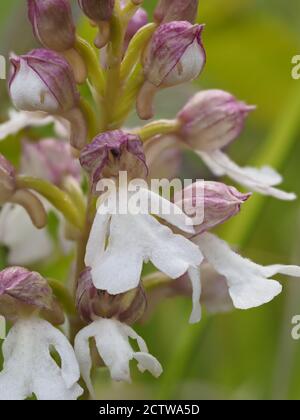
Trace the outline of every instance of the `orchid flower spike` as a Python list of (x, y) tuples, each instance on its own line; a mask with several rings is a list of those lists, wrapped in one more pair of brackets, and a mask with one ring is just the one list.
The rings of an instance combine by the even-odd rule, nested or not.
[(182, 21), (163, 24), (156, 30), (143, 55), (143, 64), (145, 81), (139, 93), (137, 100), (137, 111), (141, 119), (150, 119), (153, 115), (153, 102), (156, 92), (160, 89), (174, 86), (191, 81), (197, 78), (203, 70), (206, 60), (206, 56), (201, 37), (204, 25), (193, 25), (188, 22)]
[[(79, 332), (75, 340), (75, 353), (80, 366), (81, 374), (92, 396), (95, 398), (95, 393), (90, 377), (92, 365), (89, 344), (89, 338), (95, 338), (97, 349), (104, 363), (109, 369), (112, 379), (116, 381), (120, 381), (131, 382), (129, 365), (130, 361), (134, 359), (138, 362), (138, 368), (142, 373), (148, 371), (156, 378), (160, 376), (162, 372), (162, 367), (155, 357), (149, 354), (147, 346), (144, 340), (130, 327), (114, 319), (103, 319), (99, 318)], [(134, 351), (129, 343), (129, 339), (137, 340), (139, 351)]]
[(71, 137), (70, 142), (73, 147), (80, 150), (87, 143), (87, 123), (85, 117), (80, 109), (80, 97), (77, 89), (72, 70), (67, 61), (58, 54), (49, 50), (40, 49), (31, 51), (28, 55), (20, 56), (11, 56), (12, 70), (12, 75), (9, 84), (10, 94), (13, 102), (17, 109), (24, 111), (39, 111), (66, 119), (71, 125)]

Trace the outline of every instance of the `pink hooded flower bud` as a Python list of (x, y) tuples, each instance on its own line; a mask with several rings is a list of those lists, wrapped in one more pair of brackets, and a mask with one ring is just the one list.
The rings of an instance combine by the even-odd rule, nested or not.
[(223, 223), (240, 212), (242, 204), (250, 198), (251, 193), (244, 194), (239, 192), (236, 188), (218, 182), (208, 181), (194, 183), (182, 191), (175, 194), (174, 201), (189, 217), (193, 218), (200, 209), (202, 218), (200, 224), (196, 223), (195, 232), (198, 234), (205, 232)]
[(68, 0), (27, 0), (28, 4), (28, 16), (33, 28), (34, 34), (37, 39), (44, 47), (61, 52), (68, 50), (74, 47), (76, 38), (75, 37), (75, 26), (73, 20), (71, 6)]
[(16, 190), (16, 176), (14, 167), (8, 162), (4, 156), (0, 154), (0, 206), (4, 204), (12, 197)]
[(95, 41), (96, 47), (101, 48), (105, 46), (108, 41), (110, 33), (109, 23), (108, 23), (112, 16), (115, 4), (115, 0), (79, 0), (79, 4), (81, 8), (87, 17), (94, 22), (99, 25), (99, 32), (98, 36)]
[(219, 90), (209, 90), (200, 92), (193, 97), (180, 112), (177, 118), (181, 124), (180, 137), (194, 149), (198, 150), (211, 151), (223, 148), (238, 137), (244, 127), (245, 120), (248, 115), (255, 107), (247, 105), (243, 102), (238, 101), (234, 96), (229, 93)]
[(170, 22), (162, 25), (157, 29), (144, 53), (143, 62), (145, 82), (139, 93), (137, 103), (137, 108), (140, 118), (145, 119), (150, 119), (153, 115), (152, 105), (155, 93), (160, 89), (175, 86), (179, 84), (191, 81), (197, 78), (203, 70), (206, 60), (206, 56), (201, 37), (204, 25), (193, 25), (187, 22)]
[(76, 299), (77, 309), (82, 319), (86, 322), (91, 322), (99, 318), (116, 319), (123, 323), (132, 324), (142, 317), (146, 308), (146, 297), (142, 287), (132, 290), (126, 293), (113, 296), (103, 291), (97, 290), (93, 284), (91, 273), (91, 269), (89, 268), (82, 272), (79, 280)]
[(145, 178), (147, 175), (147, 167), (142, 143), (140, 139), (137, 135), (127, 133), (120, 130), (116, 130), (102, 134), (95, 138), (91, 144), (87, 145), (81, 153), (80, 160), (81, 165), (91, 176), (95, 191), (97, 184), (102, 178), (118, 178), (120, 171), (127, 171), (128, 178)]
[(37, 49), (24, 56), (14, 56), (11, 58), (12, 68), (12, 73), (9, 84), (10, 94), (13, 102), (17, 109), (24, 111), (41, 111), (53, 115), (57, 115), (68, 120), (71, 124), (71, 143), (73, 147), (80, 149), (86, 144), (87, 130), (85, 118), (79, 108), (80, 95), (77, 90), (75, 81), (72, 70), (68, 62), (57, 53), (49, 50), (41, 49)]
[(71, 146), (67, 143), (54, 139), (47, 139), (39, 142), (32, 143), (25, 141), (23, 143), (23, 149), (21, 165), (21, 172), (27, 175), (46, 179), (52, 183), (58, 186), (62, 185), (62, 183), (67, 176), (70, 176), (80, 181), (81, 168), (78, 162), (72, 155)]
[(0, 272), (0, 313), (10, 319), (14, 319), (21, 315), (26, 311), (26, 313), (30, 313), (40, 309), (44, 315), (50, 317), (53, 322), (58, 323), (63, 322), (63, 315), (53, 295), (52, 289), (49, 287), (48, 283), (39, 273), (30, 271), (21, 267), (10, 267)]
[(155, 10), (154, 17), (156, 22), (161, 23), (176, 21), (187, 21), (191, 23), (195, 22), (197, 14), (199, 0), (160, 0)]
[(148, 15), (145, 9), (141, 8), (139, 8), (129, 22), (127, 30), (125, 37), (125, 50), (126, 50), (131, 40), (134, 36), (139, 30), (140, 29), (148, 23)]

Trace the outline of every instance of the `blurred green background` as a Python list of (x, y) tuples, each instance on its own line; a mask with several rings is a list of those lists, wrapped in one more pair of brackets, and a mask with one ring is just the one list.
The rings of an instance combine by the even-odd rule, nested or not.
[[(165, 373), (160, 380), (154, 380), (149, 375), (136, 375), (132, 385), (110, 384), (107, 372), (100, 372), (98, 382), (99, 398), (126, 399), (130, 398), (143, 399), (161, 398), (178, 399), (300, 399), (300, 343), (291, 339), (291, 318), (296, 314), (300, 314), (300, 286), (297, 280), (283, 278), (284, 293), (273, 302), (258, 309), (211, 316), (201, 325), (187, 326), (191, 302), (180, 298), (163, 302), (150, 320), (138, 328), (148, 343), (152, 353), (157, 356), (164, 366)], [(206, 23), (204, 42), (208, 57), (207, 66), (201, 78), (191, 87), (185, 87), (165, 92), (159, 101), (159, 114), (166, 117), (171, 116), (194, 90), (201, 88), (218, 88), (230, 91), (250, 104), (257, 104), (258, 109), (249, 119), (245, 133), (230, 149), (231, 156), (240, 164), (272, 164), (285, 175), (284, 189), (300, 193), (300, 82), (291, 78), (291, 58), (300, 52), (299, 0), (201, 0), (199, 22)], [(271, 198), (260, 198), (255, 195), (239, 216), (220, 229), (220, 235), (240, 247), (243, 253), (261, 264), (284, 263), (300, 264), (300, 201), (292, 203), (279, 202)], [(10, 51), (22, 54), (35, 45), (26, 16), (25, 0), (6, 0), (1, 2), (0, 29), (0, 53), (5, 55)], [(60, 264), (44, 267), (44, 271), (63, 278), (69, 267), (69, 261), (61, 261)], [(0, 118), (4, 120), (8, 107), (5, 82), (0, 82)], [(196, 177), (203, 169), (197, 158), (189, 158), (185, 164), (188, 171)], [(145, 7), (152, 13), (157, 0), (144, 0)], [(11, 145), (7, 141), (0, 145), (0, 151), (12, 153)]]

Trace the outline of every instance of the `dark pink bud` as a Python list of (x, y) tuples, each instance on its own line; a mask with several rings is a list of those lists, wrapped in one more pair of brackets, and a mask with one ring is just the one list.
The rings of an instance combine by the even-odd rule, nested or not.
[(154, 13), (155, 21), (159, 23), (163, 23), (175, 21), (187, 21), (191, 23), (195, 22), (197, 14), (199, 0), (160, 0), (156, 8)]
[(61, 185), (63, 181), (67, 176), (71, 176), (78, 180), (80, 179), (81, 169), (77, 159), (72, 156), (71, 148), (69, 144), (55, 139), (47, 139), (39, 142), (31, 143), (24, 141), (23, 144), (23, 149), (21, 165), (21, 172), (27, 175), (46, 179), (57, 186)]
[(106, 45), (109, 40), (110, 32), (110, 28), (109, 21), (111, 18), (114, 10), (115, 0), (79, 0), (79, 4), (81, 8), (88, 18), (94, 22), (98, 24), (99, 30), (98, 35), (95, 40), (95, 46), (100, 49)]
[(189, 217), (193, 218), (200, 210), (202, 218), (201, 219), (201, 224), (196, 223), (195, 230), (198, 235), (221, 224), (239, 213), (241, 209), (241, 205), (249, 199), (251, 195), (250, 193), (246, 194), (240, 193), (236, 188), (228, 186), (222, 183), (210, 181), (203, 181), (191, 185), (175, 195), (174, 202), (183, 209), (183, 210)]
[(40, 274), (26, 270), (25, 268), (19, 267), (10, 267), (0, 272), (0, 312), (2, 309), (2, 300), (7, 304), (8, 301), (17, 308), (23, 305), (30, 306), (40, 309), (51, 310), (54, 304), (52, 291), (47, 282)]
[(178, 115), (178, 119), (181, 124), (180, 134), (182, 139), (194, 149), (209, 151), (220, 149), (224, 147), (237, 138), (244, 128), (245, 120), (248, 115), (255, 107), (247, 105), (243, 102), (238, 101), (234, 96), (226, 92), (219, 90), (210, 90), (200, 92), (191, 99)]
[(199, 76), (203, 69), (206, 61), (206, 56), (201, 37), (204, 25), (193, 25), (187, 22), (172, 22), (161, 25), (154, 34), (143, 56), (143, 63), (145, 78), (145, 82), (138, 96), (137, 107), (139, 116), (143, 119), (150, 119), (153, 115), (152, 105), (155, 93), (160, 89), (173, 86), (194, 80)]
[(0, 206), (4, 204), (12, 197), (16, 190), (16, 185), (15, 170), (13, 166), (7, 160), (1, 153), (0, 155)]
[(85, 14), (88, 18), (95, 22), (108, 21), (112, 16), (114, 8), (115, 2), (115, 0), (79, 0), (79, 4), (81, 8)]
[(28, 4), (28, 15), (33, 28), (34, 34), (37, 39), (44, 47), (61, 52), (68, 50), (74, 47), (76, 38), (75, 37), (75, 26), (73, 20), (71, 8), (70, 4), (68, 0), (27, 0)]
[(138, 288), (126, 293), (113, 296), (103, 291), (97, 290), (93, 284), (91, 274), (91, 269), (87, 268), (81, 275), (79, 279), (76, 300), (78, 311), (82, 319), (86, 322), (91, 322), (98, 318), (115, 318), (122, 322), (129, 324), (133, 324), (143, 315), (146, 308), (146, 297), (142, 287)]
[(12, 73), (9, 84), (10, 94), (13, 102), (17, 109), (25, 111), (40, 111), (54, 115), (58, 115), (70, 121), (71, 125), (71, 143), (73, 147), (80, 149), (86, 144), (87, 130), (85, 118), (79, 108), (80, 95), (77, 89), (72, 69), (66, 60), (57, 53), (53, 51), (42, 49), (37, 49), (24, 56), (14, 56), (11, 58), (12, 68)]
[(81, 153), (80, 162), (82, 166), (91, 176), (94, 188), (96, 190), (97, 183), (103, 178), (118, 178), (120, 171), (127, 171), (128, 178), (144, 178), (147, 174), (147, 167), (142, 143), (140, 139), (137, 135), (126, 133), (120, 130), (116, 130), (102, 134), (95, 138), (91, 144), (87, 145)]

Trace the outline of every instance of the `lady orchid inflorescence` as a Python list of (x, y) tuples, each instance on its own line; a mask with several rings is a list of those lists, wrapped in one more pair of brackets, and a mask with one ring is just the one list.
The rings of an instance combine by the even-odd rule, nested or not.
[[(222, 312), (233, 307), (244, 310), (268, 303), (282, 291), (282, 285), (272, 278), (277, 274), (300, 277), (300, 267), (279, 265), (261, 266), (241, 256), (210, 231), (239, 213), (254, 192), (285, 200), (294, 200), (296, 196), (276, 188), (283, 178), (271, 168), (241, 167), (230, 159), (224, 148), (236, 140), (242, 132), (248, 116), (255, 108), (220, 90), (204, 90), (194, 95), (172, 120), (157, 120), (133, 129), (127, 127), (127, 119), (133, 107), (142, 121), (155, 116), (155, 96), (158, 91), (192, 81), (200, 75), (206, 63), (206, 54), (202, 38), (204, 25), (196, 23), (198, 1), (159, 0), (154, 15), (154, 23), (149, 23), (142, 0), (78, 0), (82, 16), (98, 28), (95, 43), (91, 44), (79, 36), (69, 0), (28, 0), (28, 13), (35, 37), (42, 47), (20, 56), (11, 53), (11, 74), (9, 90), (14, 108), (8, 121), (0, 126), (0, 140), (13, 136), (20, 142), (20, 158), (16, 167), (4, 156), (0, 154), (0, 244), (5, 250), (6, 268), (0, 272), (0, 323), (6, 320), (7, 334), (2, 344), (3, 366), (0, 376), (0, 400), (17, 400), (35, 398), (41, 400), (72, 400), (98, 397), (93, 385), (92, 372), (96, 367), (107, 367), (113, 381), (131, 381), (130, 362), (134, 360), (141, 373), (148, 372), (158, 379), (164, 369), (135, 329), (135, 324), (148, 315), (164, 297), (177, 295), (190, 296), (192, 301), (190, 323), (198, 323), (202, 316), (202, 304), (214, 312)], [(216, 180), (193, 180), (188, 185), (175, 179), (179, 174), (183, 150), (191, 151), (200, 157), (216, 177), (227, 176), (247, 189), (246, 193)], [(69, 275), (63, 282), (33, 270), (32, 266), (38, 263), (43, 272), (43, 263), (65, 255), (70, 260)], [(169, 181), (180, 182), (174, 193)], [(88, 92), (85, 99), (80, 92)], [(162, 186), (167, 186), (167, 197)]]

